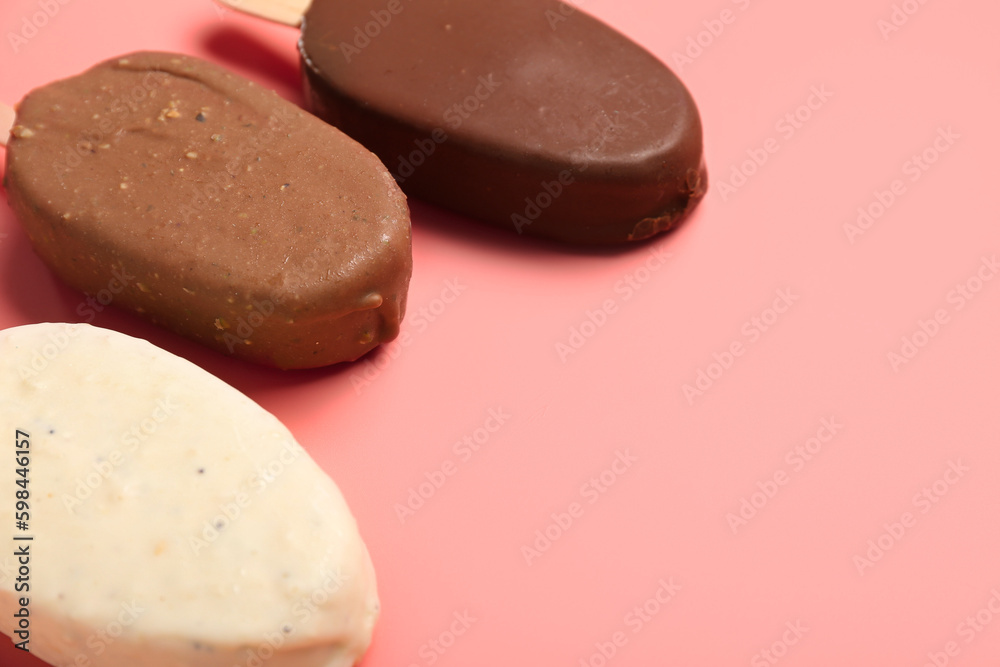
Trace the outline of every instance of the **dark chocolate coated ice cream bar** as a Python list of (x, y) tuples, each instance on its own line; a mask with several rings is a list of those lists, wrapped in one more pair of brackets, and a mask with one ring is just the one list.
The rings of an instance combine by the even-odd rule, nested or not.
[(644, 239), (675, 227), (698, 203), (707, 190), (700, 119), (694, 101), (682, 83), (662, 62), (626, 37), (572, 5), (555, 0), (312, 0), (219, 0), (262, 16), (261, 5), (274, 7), (271, 18), (302, 26), (300, 53), (309, 109), (377, 153), (406, 193), (518, 232), (582, 244), (613, 244)]

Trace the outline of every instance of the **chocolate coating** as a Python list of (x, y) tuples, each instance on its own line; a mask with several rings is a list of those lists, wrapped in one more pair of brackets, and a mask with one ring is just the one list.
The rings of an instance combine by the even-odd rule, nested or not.
[(704, 195), (707, 187), (700, 118), (691, 96), (674, 74), (651, 54), (601, 22), (558, 0), (314, 0), (304, 19), (300, 47), (307, 98), (312, 111), (370, 148), (381, 158), (407, 193), (516, 231), (575, 243), (610, 244), (643, 239), (674, 227)]
[[(20, 104), (7, 155), (6, 187), (10, 204), (42, 260), (65, 282), (94, 296), (101, 305), (112, 302), (174, 331), (241, 359), (281, 368), (316, 367), (355, 359), (398, 334), (412, 268), (409, 214), (403, 194), (376, 156), (339, 131), (272, 93), (219, 67), (194, 58), (166, 53), (135, 53), (102, 63), (82, 74), (32, 91)], [(92, 319), (95, 311), (84, 302), (76, 313)]]

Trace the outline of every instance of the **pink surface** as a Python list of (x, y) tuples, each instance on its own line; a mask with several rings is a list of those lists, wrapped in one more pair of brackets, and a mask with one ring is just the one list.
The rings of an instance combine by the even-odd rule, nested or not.
[[(414, 270), (405, 340), (356, 364), (312, 372), (278, 373), (231, 361), (111, 309), (96, 315), (93, 323), (150, 339), (223, 377), (279, 416), (341, 486), (359, 521), (377, 567), (384, 612), (364, 667), (554, 665), (954, 665), (1000, 665), (1000, 363), (998, 149), (1000, 4), (983, 0), (864, 2), (593, 0), (582, 5), (668, 62), (691, 89), (703, 116), (712, 189), (692, 219), (679, 232), (625, 252), (586, 253), (518, 238), (414, 201)], [(15, 102), (29, 89), (133, 49), (174, 49), (220, 62), (300, 103), (294, 31), (217, 9), (209, 0), (168, 2), (3, 0), (0, 99)], [(76, 321), (81, 295), (59, 284), (37, 259), (8, 208), (0, 211), (0, 327), (43, 321)], [(0, 664), (40, 665), (0, 640)], [(431, 497), (400, 519), (412, 489)], [(59, 9), (33, 33), (43, 5)], [(855, 230), (859, 206), (874, 216)], [(479, 451), (458, 442), (479, 437)]]

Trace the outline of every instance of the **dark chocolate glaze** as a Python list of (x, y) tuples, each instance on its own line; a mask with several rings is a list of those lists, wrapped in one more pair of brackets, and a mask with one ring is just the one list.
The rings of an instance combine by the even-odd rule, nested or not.
[(374, 151), (409, 194), (522, 233), (578, 243), (609, 244), (644, 239), (674, 227), (703, 198), (707, 185), (700, 118), (693, 100), (678, 78), (650, 53), (589, 15), (556, 0), (314, 0), (304, 19), (300, 47), (307, 98), (312, 111)]
[[(267, 90), (205, 61), (171, 53), (136, 53), (102, 63), (83, 74), (36, 89), (20, 103), (7, 154), (6, 189), (10, 203), (40, 257), (63, 281), (94, 296), (102, 306), (112, 303), (232, 356), (280, 368), (316, 367), (355, 359), (398, 334), (412, 268), (409, 216), (405, 198), (377, 157), (346, 135)], [(76, 315), (93, 317), (94, 308), (81, 308)]]

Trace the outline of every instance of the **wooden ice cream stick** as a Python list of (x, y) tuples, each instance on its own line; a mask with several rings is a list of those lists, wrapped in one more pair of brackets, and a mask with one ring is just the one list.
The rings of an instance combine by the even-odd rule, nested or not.
[(300, 26), (302, 19), (312, 0), (216, 0), (219, 4), (237, 11), (275, 22), (295, 27)]
[(15, 110), (6, 104), (0, 103), (0, 145), (6, 146), (8, 142), (11, 130), (15, 120)]

